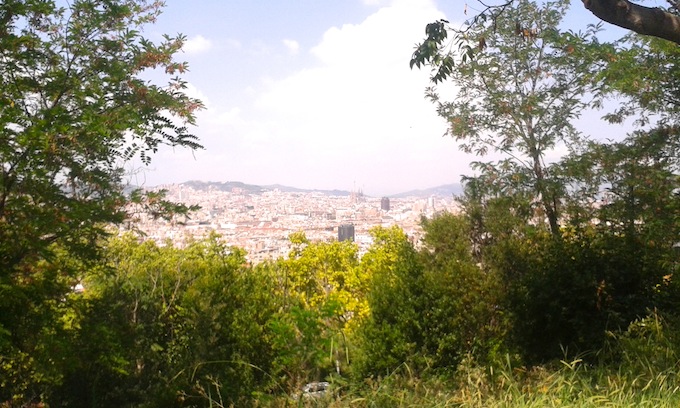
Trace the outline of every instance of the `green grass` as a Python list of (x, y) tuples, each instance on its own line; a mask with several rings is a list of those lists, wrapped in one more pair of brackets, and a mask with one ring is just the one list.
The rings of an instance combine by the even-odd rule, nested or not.
[(311, 400), (275, 399), (259, 406), (282, 407), (386, 407), (431, 407), (435, 408), (456, 407), (483, 408), (520, 407), (524, 408), (537, 407), (676, 407), (680, 406), (680, 382), (676, 371), (672, 369), (657, 371), (649, 365), (644, 372), (634, 372), (621, 366), (592, 367), (578, 359), (570, 362), (563, 361), (551, 366), (540, 366), (530, 369), (508, 366), (496, 370), (468, 363), (461, 366), (454, 376), (426, 376), (422, 378), (412, 375), (405, 366), (391, 375), (379, 380), (368, 379), (359, 385), (337, 385), (333, 394), (323, 399)]

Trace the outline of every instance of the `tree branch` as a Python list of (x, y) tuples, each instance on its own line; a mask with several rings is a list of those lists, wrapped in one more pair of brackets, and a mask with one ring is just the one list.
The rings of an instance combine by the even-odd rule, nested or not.
[(654, 36), (680, 44), (680, 16), (665, 11), (659, 8), (645, 7), (631, 2), (627, 0), (582, 0), (585, 8), (589, 10), (597, 17), (607, 22), (633, 31), (640, 34)]

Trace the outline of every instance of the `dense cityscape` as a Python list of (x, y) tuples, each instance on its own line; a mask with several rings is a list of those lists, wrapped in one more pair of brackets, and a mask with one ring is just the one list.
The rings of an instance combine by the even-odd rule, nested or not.
[(170, 241), (175, 245), (181, 246), (192, 239), (204, 237), (214, 232), (220, 235), (228, 245), (246, 249), (251, 263), (286, 256), (291, 248), (288, 237), (291, 233), (302, 231), (310, 241), (325, 241), (338, 239), (340, 230), (351, 231), (349, 238), (355, 240), (362, 254), (372, 243), (369, 232), (372, 227), (399, 225), (416, 244), (421, 236), (420, 220), (422, 216), (429, 217), (438, 212), (455, 210), (456, 206), (453, 196), (431, 195), (427, 197), (412, 196), (404, 198), (370, 197), (358, 191), (345, 195), (334, 195), (324, 192), (287, 192), (276, 189), (255, 192), (242, 188), (235, 187), (228, 191), (222, 191), (213, 187), (197, 188), (184, 184), (170, 184), (156, 187), (167, 191), (167, 199), (188, 205), (197, 205), (202, 208), (185, 219), (169, 221), (154, 219), (147, 217), (140, 219), (137, 226), (147, 237), (161, 243)]

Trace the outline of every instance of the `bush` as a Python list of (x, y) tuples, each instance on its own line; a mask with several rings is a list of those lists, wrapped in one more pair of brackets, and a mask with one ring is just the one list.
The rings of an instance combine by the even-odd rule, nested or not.
[(416, 251), (402, 231), (396, 228), (374, 230), (375, 243), (362, 262), (371, 277), (368, 299), (370, 312), (357, 333), (358, 357), (355, 361), (356, 375), (387, 375), (405, 362), (415, 373), (427, 368), (454, 370), (463, 356), (473, 354), (485, 362), (491, 353), (503, 348), (503, 318), (498, 308), (499, 294), (497, 280), (474, 263), (467, 224), (463, 218), (449, 214), (442, 214), (434, 219), (422, 222), (426, 233), (422, 252)]

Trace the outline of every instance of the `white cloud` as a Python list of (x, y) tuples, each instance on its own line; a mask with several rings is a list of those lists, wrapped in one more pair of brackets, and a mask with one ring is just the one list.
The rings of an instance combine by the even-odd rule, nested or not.
[[(469, 159), (461, 154), (451, 138), (441, 138), (447, 125), (436, 115), (435, 107), (424, 98), (424, 88), (429, 85), (428, 72), (409, 69), (409, 60), (415, 43), (423, 39), (425, 25), (444, 16), (430, 0), (397, 0), (387, 7), (380, 8), (362, 22), (328, 29), (319, 43), (309, 51), (313, 63), (291, 75), (280, 79), (273, 70), (258, 83), (243, 84), (248, 98), (241, 100), (236, 107), (217, 106), (194, 88), (191, 92), (206, 101), (207, 109), (198, 115), (199, 134), (206, 149), (195, 153), (195, 157), (187, 152), (173, 153), (171, 170), (180, 181), (195, 178), (218, 180), (236, 180), (260, 184), (281, 183), (299, 187), (351, 189), (355, 184), (370, 195), (387, 194), (459, 181), (460, 174), (467, 173)], [(284, 45), (291, 51), (300, 48), (296, 41), (285, 40)], [(253, 42), (248, 48), (250, 53), (267, 51)], [(211, 94), (213, 100), (218, 101), (219, 96)]]
[(183, 49), (186, 53), (194, 54), (201, 53), (208, 51), (212, 49), (213, 45), (211, 41), (201, 35), (196, 35), (185, 42)]
[(227, 49), (233, 49), (231, 50), (239, 49), (242, 47), (241, 42), (235, 39), (228, 39), (224, 41), (224, 44)]
[[(428, 84), (427, 72), (411, 71), (408, 64), (414, 43), (422, 39), (424, 25), (443, 16), (430, 1), (406, 1), (382, 8), (359, 24), (349, 24), (327, 30), (321, 42), (310, 51), (318, 63), (316, 67), (306, 69), (284, 79), (271, 83), (268, 90), (257, 99), (257, 105), (267, 119), (276, 153), (287, 152), (285, 159), (274, 156), (270, 160), (288, 161), (279, 173), (304, 173), (309, 185), (322, 185), (324, 179), (340, 179), (339, 188), (351, 188), (352, 181), (375, 179), (374, 189), (390, 187), (399, 190), (399, 184), (424, 174), (449, 182), (457, 181), (462, 169), (454, 169), (449, 156), (457, 153), (453, 140), (440, 138), (445, 128), (443, 121), (436, 116), (434, 106), (423, 99), (424, 89)], [(425, 185), (438, 182), (422, 180)]]
[(186, 87), (183, 92), (188, 96), (192, 98), (196, 98), (201, 100), (203, 104), (206, 108), (210, 106), (211, 103), (207, 95), (193, 84), (187, 82)]
[(288, 50), (291, 55), (295, 55), (299, 52), (300, 46), (298, 42), (294, 40), (288, 39), (287, 39), (282, 40), (282, 41), (284, 45)]

